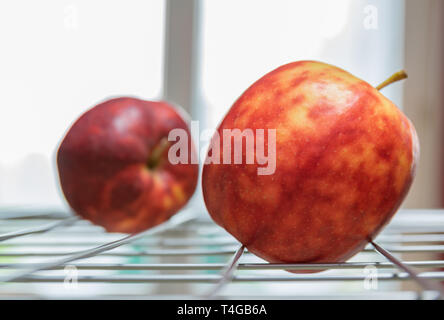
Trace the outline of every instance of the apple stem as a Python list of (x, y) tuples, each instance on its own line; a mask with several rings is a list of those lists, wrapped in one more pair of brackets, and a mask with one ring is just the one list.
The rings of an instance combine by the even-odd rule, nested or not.
[(147, 162), (147, 165), (149, 169), (154, 169), (158, 166), (162, 156), (164, 152), (169, 146), (170, 144), (167, 138), (163, 137), (159, 142), (153, 149), (149, 158)]
[(375, 88), (378, 90), (380, 90), (389, 85), (395, 82), (399, 81), (408, 77), (406, 71), (404, 70), (402, 70), (395, 73), (386, 80), (380, 84)]

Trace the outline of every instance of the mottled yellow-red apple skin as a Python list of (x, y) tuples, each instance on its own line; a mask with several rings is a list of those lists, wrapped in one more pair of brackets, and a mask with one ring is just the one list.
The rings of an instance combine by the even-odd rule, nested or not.
[[(276, 129), (276, 172), (271, 175), (257, 175), (258, 164), (204, 164), (202, 179), (204, 200), (211, 217), (255, 254), (271, 262), (298, 263), (322, 263), (344, 261), (360, 251), (389, 221), (397, 210), (411, 185), (419, 152), (419, 145), (414, 127), (404, 114), (390, 101), (369, 84), (334, 66), (314, 61), (299, 61), (282, 66), (264, 76), (246, 90), (234, 104), (217, 129), (222, 138), (222, 129)], [(224, 153), (221, 142), (221, 160)]]
[[(110, 232), (136, 233), (150, 228), (167, 220), (185, 205), (194, 192), (197, 184), (198, 174), (198, 164), (191, 164), (191, 154), (196, 151), (192, 143), (187, 124), (174, 107), (165, 102), (146, 101), (129, 97), (121, 97), (104, 101), (83, 114), (71, 127), (61, 143), (57, 153), (57, 164), (61, 187), (66, 199), (73, 210), (82, 217), (104, 228)], [(188, 163), (172, 164), (168, 158), (168, 147), (162, 152), (156, 168), (150, 168), (148, 164), (153, 151), (172, 129), (184, 129), (188, 134)]]

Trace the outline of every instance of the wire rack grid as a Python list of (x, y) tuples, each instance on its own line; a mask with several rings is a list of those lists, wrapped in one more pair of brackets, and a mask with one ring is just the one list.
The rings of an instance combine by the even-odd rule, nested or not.
[[(0, 298), (39, 299), (53, 298), (128, 299), (190, 299), (211, 298), (236, 299), (442, 299), (444, 295), (444, 210), (401, 210), (379, 236), (361, 252), (347, 262), (323, 264), (270, 264), (251, 254), (231, 236), (215, 224), (206, 216), (190, 208), (184, 210), (165, 223), (142, 233), (130, 235), (107, 233), (102, 229), (63, 211), (44, 209), (14, 209), (0, 209)], [(289, 270), (320, 270), (316, 273), (289, 273)]]

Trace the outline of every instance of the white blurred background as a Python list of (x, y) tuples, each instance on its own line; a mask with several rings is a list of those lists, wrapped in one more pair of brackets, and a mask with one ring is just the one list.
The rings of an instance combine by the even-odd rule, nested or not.
[(134, 95), (152, 99), (160, 99), (162, 92), (163, 48), (165, 12), (165, 1), (86, 1), (45, 0), (41, 1), (23, 0), (0, 2), (0, 151), (0, 205), (50, 205), (62, 203), (57, 190), (57, 181), (54, 169), (54, 155), (57, 145), (72, 122), (82, 113), (103, 99), (118, 95)]
[(248, 0), (181, 0), (182, 10), (173, 13), (165, 0), (132, 0), (128, 1), (4, 0), (0, 5), (0, 205), (59, 205), (64, 202), (58, 191), (56, 173), (54, 169), (54, 153), (60, 140), (69, 126), (80, 114), (104, 99), (119, 95), (133, 95), (148, 99), (166, 98), (182, 105), (192, 113), (192, 118), (201, 121), (201, 129), (215, 127), (238, 96), (256, 79), (282, 64), (301, 59), (320, 60), (339, 66), (375, 85), (402, 68), (406, 68), (410, 76), (409, 80), (384, 89), (384, 93), (406, 112), (417, 126), (422, 146), (422, 159), (416, 183), (406, 203), (410, 207), (438, 207), (442, 205), (442, 164), (440, 160), (442, 111), (442, 38), (443, 4), (438, 0), (419, 1), (411, 0), (350, 0), (270, 1)]

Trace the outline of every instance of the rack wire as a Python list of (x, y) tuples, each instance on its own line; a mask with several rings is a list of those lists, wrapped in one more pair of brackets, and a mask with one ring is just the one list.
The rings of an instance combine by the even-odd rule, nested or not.
[[(106, 233), (103, 229), (62, 210), (9, 208), (0, 210), (0, 298), (38, 299), (57, 298), (181, 299), (206, 298), (241, 299), (259, 298), (266, 299), (374, 299), (439, 299), (444, 297), (444, 210), (401, 210), (379, 236), (350, 261), (339, 263), (309, 264), (270, 264), (258, 258), (252, 254), (199, 210), (190, 208), (184, 210), (165, 223), (141, 233), (130, 235)], [(308, 269), (321, 271), (316, 273), (290, 273), (285, 270), (304, 270)]]

